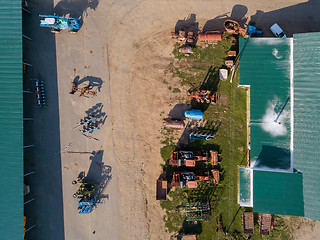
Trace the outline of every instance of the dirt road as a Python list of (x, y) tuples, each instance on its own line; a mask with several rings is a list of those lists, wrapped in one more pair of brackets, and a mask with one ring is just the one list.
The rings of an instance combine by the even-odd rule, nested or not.
[[(244, 5), (238, 9), (245, 10), (246, 18), (256, 14), (257, 10), (269, 12), (296, 4), (302, 1), (257, 1), (214, 1), (204, 0), (200, 1), (182, 0), (173, 1), (167, 0), (162, 1), (122, 0), (120, 1), (101, 1), (94, 7), (85, 8), (83, 25), (80, 31), (74, 35), (66, 32), (56, 35), (58, 88), (59, 95), (61, 150), (64, 211), (65, 239), (169, 239), (170, 235), (166, 230), (162, 219), (164, 213), (155, 199), (155, 182), (161, 171), (160, 165), (163, 161), (160, 156), (161, 138), (160, 130), (163, 118), (175, 104), (182, 102), (182, 94), (169, 93), (168, 84), (163, 83), (164, 78), (174, 87), (174, 80), (164, 74), (169, 63), (174, 42), (169, 37), (169, 33), (173, 30), (178, 20), (182, 20), (192, 13), (196, 15), (200, 31), (207, 22), (220, 15), (238, 14), (232, 8), (237, 4)], [(105, 191), (109, 195), (109, 199), (90, 215), (78, 215), (76, 209), (76, 202), (71, 196), (76, 189), (70, 184), (80, 171), (87, 171), (102, 163), (112, 168), (112, 176)], [(100, 102), (107, 117), (99, 132), (92, 135), (100, 141), (87, 138), (72, 129), (86, 111)], [(68, 93), (72, 82), (77, 75), (81, 79), (87, 76), (102, 79), (101, 90), (95, 98), (82, 98)], [(100, 159), (90, 160), (90, 155), (66, 153), (69, 151), (78, 151), (89, 152), (103, 150), (103, 155)], [(97, 177), (101, 173), (97, 170), (94, 176)], [(76, 9), (78, 13), (84, 9)], [(277, 16), (282, 16), (280, 11)]]

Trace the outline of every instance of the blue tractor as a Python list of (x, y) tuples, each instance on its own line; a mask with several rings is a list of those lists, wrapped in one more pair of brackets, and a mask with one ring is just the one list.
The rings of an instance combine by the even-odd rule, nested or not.
[(255, 35), (261, 35), (264, 33), (260, 30), (259, 30), (255, 27), (255, 23), (253, 21), (251, 24), (250, 22), (247, 28), (247, 32), (246, 34), (250, 36)]
[(64, 29), (68, 29), (73, 32), (77, 32), (80, 28), (80, 26), (79, 19), (75, 18), (68, 17), (64, 17), (48, 15), (39, 15), (40, 19), (40, 26), (43, 27), (49, 27), (53, 33), (59, 32)]

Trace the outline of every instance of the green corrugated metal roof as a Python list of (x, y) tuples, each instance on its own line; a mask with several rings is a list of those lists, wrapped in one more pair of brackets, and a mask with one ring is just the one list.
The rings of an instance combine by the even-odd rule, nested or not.
[[(281, 170), (290, 170), (290, 101), (288, 101), (290, 94), (290, 42), (288, 39), (264, 38), (252, 38), (250, 39), (240, 39), (240, 52), (243, 48), (240, 60), (240, 85), (250, 85), (250, 112), (251, 150), (250, 155), (252, 163), (256, 161), (255, 168), (263, 168), (261, 169), (271, 168)], [(284, 110), (281, 116), (281, 125), (273, 122), (284, 106)], [(281, 130), (282, 135), (279, 134)]]
[(253, 208), (254, 212), (265, 213), (280, 214), (287, 215), (304, 216), (303, 191), (302, 183), (304, 175), (297, 173), (287, 173), (264, 171), (260, 171), (254, 170), (253, 173), (253, 202), (254, 200)]
[(19, 240), (23, 239), (23, 216), (24, 212), (23, 203), (23, 113), (22, 78), (22, 23), (21, 0), (11, 0), (9, 1), (1, 1), (0, 8), (0, 103), (0, 150), (1, 154), (0, 165), (0, 184), (2, 193), (0, 196), (0, 233), (1, 239)]
[(304, 207), (305, 216), (312, 219), (320, 220), (320, 179), (319, 175), (320, 169), (320, 152), (319, 148), (320, 136), (320, 62), (320, 33), (309, 33), (305, 34), (295, 34), (294, 37), (294, 120), (294, 168), (303, 173)]

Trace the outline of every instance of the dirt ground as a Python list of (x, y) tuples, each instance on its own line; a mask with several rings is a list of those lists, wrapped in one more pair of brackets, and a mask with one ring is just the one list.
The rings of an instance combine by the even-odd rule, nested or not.
[[(183, 102), (184, 93), (171, 93), (167, 87), (180, 87), (176, 80), (164, 74), (172, 58), (171, 54), (174, 43), (169, 37), (169, 33), (174, 30), (178, 20), (182, 20), (194, 13), (200, 30), (205, 27), (210, 30), (210, 24), (214, 24), (214, 17), (226, 15), (241, 18), (244, 12), (243, 22), (250, 20), (250, 16), (256, 16), (257, 20), (268, 36), (272, 35), (267, 30), (271, 23), (280, 21), (288, 36), (294, 32), (298, 32), (312, 19), (317, 20), (315, 10), (312, 11), (314, 1), (297, 6), (301, 1), (296, 0), (282, 1), (273, 0), (267, 1), (257, 1), (247, 0), (243, 1), (223, 0), (216, 1), (168, 0), (159, 1), (153, 0), (118, 0), (90, 1), (91, 5), (81, 3), (86, 1), (77, 0), (54, 2), (55, 12), (77, 16), (83, 15), (83, 26), (77, 34), (65, 32), (55, 35), (59, 100), (61, 168), (62, 175), (64, 230), (66, 239), (169, 239), (170, 235), (166, 230), (163, 219), (164, 212), (155, 198), (156, 192), (156, 181), (162, 170), (160, 165), (163, 161), (160, 154), (162, 120), (176, 104)], [(72, 196), (76, 189), (71, 183), (81, 171), (90, 172), (94, 178), (98, 178), (104, 165), (111, 169), (105, 191), (108, 196), (105, 200), (105, 204), (100, 206), (89, 215), (78, 215), (76, 208), (76, 202)], [(107, 116), (101, 123), (101, 130), (92, 134), (95, 139), (82, 136), (78, 130), (73, 130), (77, 122), (85, 116), (85, 112), (97, 105), (103, 106), (101, 111)], [(78, 94), (70, 95), (71, 82), (78, 76), (81, 79), (88, 76), (102, 86), (96, 97), (80, 98)], [(97, 158), (90, 154), (78, 154), (69, 152), (89, 152), (103, 150)], [(310, 16), (301, 23), (292, 18), (296, 14)], [(293, 28), (292, 23), (299, 27), (298, 31)], [(284, 20), (284, 12), (289, 20)]]

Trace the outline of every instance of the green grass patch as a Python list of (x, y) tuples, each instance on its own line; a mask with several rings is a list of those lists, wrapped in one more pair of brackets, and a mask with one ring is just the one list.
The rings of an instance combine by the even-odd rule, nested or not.
[(182, 91), (178, 88), (174, 88), (173, 91), (173, 93), (180, 93)]

